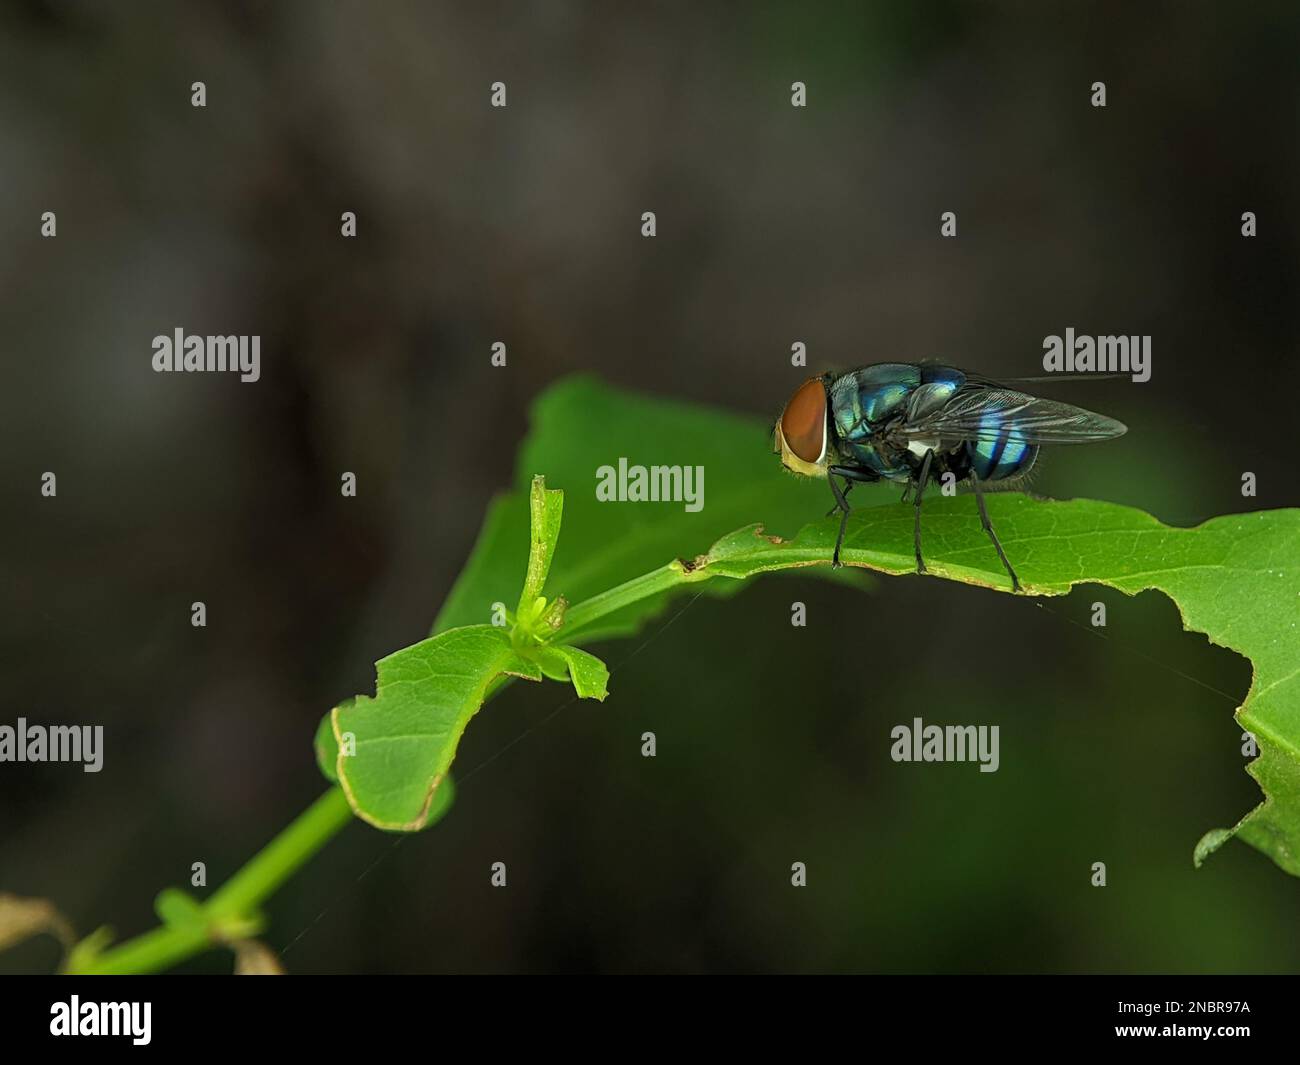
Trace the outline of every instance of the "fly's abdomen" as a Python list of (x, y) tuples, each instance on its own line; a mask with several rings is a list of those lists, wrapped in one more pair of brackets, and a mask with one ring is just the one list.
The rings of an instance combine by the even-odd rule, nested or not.
[(1011, 427), (990, 425), (987, 436), (966, 443), (965, 448), (972, 468), (980, 480), (989, 481), (1005, 480), (1028, 473), (1038, 454), (1038, 447), (1030, 444)]

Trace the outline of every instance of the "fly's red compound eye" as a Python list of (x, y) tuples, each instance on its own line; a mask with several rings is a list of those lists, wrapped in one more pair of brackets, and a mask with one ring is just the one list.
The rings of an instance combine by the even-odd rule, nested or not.
[(815, 464), (822, 459), (825, 448), (825, 428), (827, 405), (825, 388), (821, 379), (815, 378), (804, 383), (796, 392), (787, 405), (781, 417), (781, 432), (787, 446), (796, 457), (805, 462)]

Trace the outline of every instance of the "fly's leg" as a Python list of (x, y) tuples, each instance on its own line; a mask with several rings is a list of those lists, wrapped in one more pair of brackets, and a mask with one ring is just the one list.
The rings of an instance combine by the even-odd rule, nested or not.
[(834, 513), (837, 508), (841, 511), (841, 519), (832, 559), (832, 568), (840, 568), (839, 552), (845, 535), (847, 521), (850, 511), (846, 498), (847, 492), (852, 486), (852, 482), (846, 479), (846, 488), (842, 490), (836, 483), (833, 475), (828, 472), (827, 479), (836, 501), (836, 506), (827, 514)]
[(1019, 592), (1021, 588), (1017, 576), (1008, 559), (993, 529), (987, 513), (983, 494), (979, 486), (979, 480), (973, 468), (969, 472), (976, 497), (982, 525), (993, 544), (1002, 563), (1013, 583), (1013, 592)]
[(918, 574), (927, 572), (923, 561), (921, 543), (921, 508), (924, 489), (928, 478), (933, 454), (933, 450), (927, 450), (924, 457), (916, 482), (916, 493), (914, 497), (914, 547)]
[[(843, 497), (845, 501), (855, 482), (850, 480), (846, 480), (842, 493)], [(838, 496), (836, 503), (824, 516), (829, 517), (841, 509), (841, 501)]]
[[(847, 521), (851, 509), (846, 498), (854, 483), (860, 482), (869, 484), (879, 482), (880, 476), (871, 471), (850, 466), (832, 465), (827, 468), (827, 479), (837, 504), (830, 513), (834, 513), (835, 509), (839, 509), (842, 515), (832, 561), (833, 568), (840, 567), (839, 553), (845, 536)], [(835, 476), (841, 477), (844, 482), (843, 490), (834, 480)]]

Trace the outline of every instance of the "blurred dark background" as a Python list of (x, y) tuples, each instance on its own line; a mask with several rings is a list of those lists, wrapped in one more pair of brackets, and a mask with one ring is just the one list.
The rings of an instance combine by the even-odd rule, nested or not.
[[(1036, 490), (1140, 505), (1172, 524), (1300, 502), (1295, 466), (1300, 11), (1292, 4), (792, 4), (26, 3), (0, 7), (0, 334), (4, 347), (4, 721), (105, 724), (106, 768), (0, 765), (0, 889), (55, 899), (84, 933), (105, 922), (127, 937), (153, 925), (152, 896), (205, 860), (214, 887), (323, 790), (310, 739), (323, 711), (373, 684), (373, 660), (422, 638), (470, 549), (489, 498), (509, 484), (532, 397), (558, 376), (588, 370), (622, 385), (771, 416), (806, 373), (875, 361), (941, 358), (997, 377), (1041, 373), (1042, 337), (1064, 331), (1153, 335), (1153, 379), (1054, 386), (1049, 393), (1122, 418), (1131, 432), (1115, 445), (1049, 455)], [(880, 579), (869, 593), (804, 579), (761, 581), (733, 600), (699, 602), (620, 669), (635, 643), (598, 647), (616, 669), (611, 700), (552, 713), (562, 689), (513, 686), (473, 722), (457, 770), (477, 767), (444, 823), (402, 843), (356, 824), (270, 902), (268, 941), (291, 971), (1295, 971), (1300, 884), (1237, 842), (1193, 872), (1192, 844), (1258, 802), (1231, 714), (1249, 686), (1249, 664), (1182, 628), (1172, 602), (1090, 588), (1039, 605), (936, 580)], [(890, 763), (888, 728), (912, 718), (1002, 724), (1001, 771)], [(151, 337), (175, 329), (263, 336), (261, 382), (151, 372)], [(43, 940), (0, 956), (0, 970), (51, 969), (56, 947)], [(1087, 625), (1094, 600), (1110, 605), (1105, 639)], [(809, 629), (790, 630), (791, 599), (808, 603)], [(227, 971), (230, 957), (213, 953), (182, 968)], [(510, 888), (488, 886), (494, 860), (509, 863)], [(658, 760), (639, 757), (645, 729), (660, 734)], [(808, 344), (809, 371), (789, 366), (792, 342)], [(339, 496), (341, 471), (358, 473), (358, 498)], [(793, 860), (808, 863), (809, 887), (789, 887)], [(208, 603), (208, 628), (190, 627), (191, 601)], [(945, 210), (958, 213), (958, 239), (938, 237)], [(342, 211), (358, 213), (357, 239), (339, 236)], [(495, 80), (508, 84), (508, 108), (487, 106)], [(1089, 886), (1091, 862), (1107, 862), (1109, 886)], [(57, 211), (58, 238), (40, 238), (44, 210)], [(1259, 475), (1258, 499), (1241, 498), (1242, 472)], [(508, 368), (488, 364), (495, 340), (509, 344)], [(38, 494), (45, 470), (58, 472), (57, 499)], [(658, 237), (639, 236), (644, 210), (657, 211)], [(808, 84), (808, 107), (789, 106), (794, 80)], [(207, 108), (190, 107), (194, 80), (207, 83)], [(1259, 236), (1240, 236), (1245, 210), (1258, 214)], [(1089, 106), (1095, 80), (1106, 82), (1108, 107)]]

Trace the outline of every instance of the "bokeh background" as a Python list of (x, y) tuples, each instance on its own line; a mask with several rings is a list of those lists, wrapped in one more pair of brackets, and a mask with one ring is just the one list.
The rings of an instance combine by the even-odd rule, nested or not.
[[(1153, 334), (1153, 380), (1060, 385), (1050, 393), (1115, 415), (1132, 427), (1119, 443), (1049, 455), (1036, 490), (1136, 504), (1175, 524), (1300, 501), (1295, 465), (1300, 14), (1292, 4), (1097, 4), (93, 3), (20, 2), (0, 8), (0, 304), (4, 586), (2, 719), (106, 725), (106, 769), (0, 765), (0, 889), (55, 899), (84, 933), (105, 922), (125, 937), (153, 926), (152, 896), (205, 860), (214, 887), (322, 791), (310, 739), (323, 711), (373, 684), (373, 660), (422, 637), (468, 554), (490, 497), (508, 485), (533, 396), (561, 375), (584, 370), (625, 386), (771, 416), (805, 373), (789, 365), (791, 343), (807, 343), (810, 369), (939, 357), (995, 376), (1039, 373), (1043, 336), (1063, 331)], [(810, 971), (1295, 971), (1300, 884), (1238, 842), (1193, 872), (1192, 844), (1257, 803), (1231, 713), (1250, 683), (1247, 662), (1183, 630), (1169, 600), (1089, 588), (1041, 605), (935, 580), (879, 579), (869, 593), (799, 578), (758, 583), (731, 601), (696, 603), (622, 666), (634, 643), (597, 648), (616, 666), (613, 698), (553, 713), (562, 689), (513, 685), (472, 723), (458, 764), (478, 766), (445, 822), (404, 842), (353, 825), (270, 902), (268, 942), (294, 972)], [(1002, 770), (893, 764), (887, 730), (913, 718), (1002, 724)], [(261, 382), (152, 373), (150, 340), (174, 329), (263, 336)], [(0, 956), (4, 971), (50, 970), (57, 949), (41, 940)], [(792, 640), (789, 603), (809, 604), (808, 636)], [(1105, 639), (1087, 625), (1094, 600), (1110, 606)], [(212, 953), (182, 969), (228, 972), (230, 957)], [(340, 471), (358, 472), (359, 498), (340, 498)], [(510, 888), (488, 886), (494, 860), (509, 862)], [(659, 732), (658, 760), (639, 757), (644, 730)], [(789, 887), (791, 861), (808, 862), (809, 887)], [(958, 239), (939, 239), (944, 210), (958, 213)], [(359, 237), (339, 236), (342, 211), (358, 212)], [(208, 628), (191, 628), (189, 603), (208, 603)], [(39, 237), (43, 210), (57, 211), (58, 238)], [(44, 470), (58, 472), (57, 500), (38, 494)], [(508, 84), (508, 108), (487, 106), (495, 80)], [(657, 211), (658, 237), (639, 236), (643, 210)], [(790, 107), (792, 81), (807, 82), (808, 108)], [(1258, 474), (1259, 498), (1241, 498), (1242, 472)], [(509, 344), (508, 368), (488, 364), (495, 340)], [(1093, 81), (1107, 83), (1108, 107), (1089, 106)], [(1244, 210), (1257, 212), (1259, 236), (1239, 235)], [(207, 109), (189, 105), (194, 80), (207, 83)], [(1105, 890), (1088, 884), (1096, 860), (1110, 870)]]

